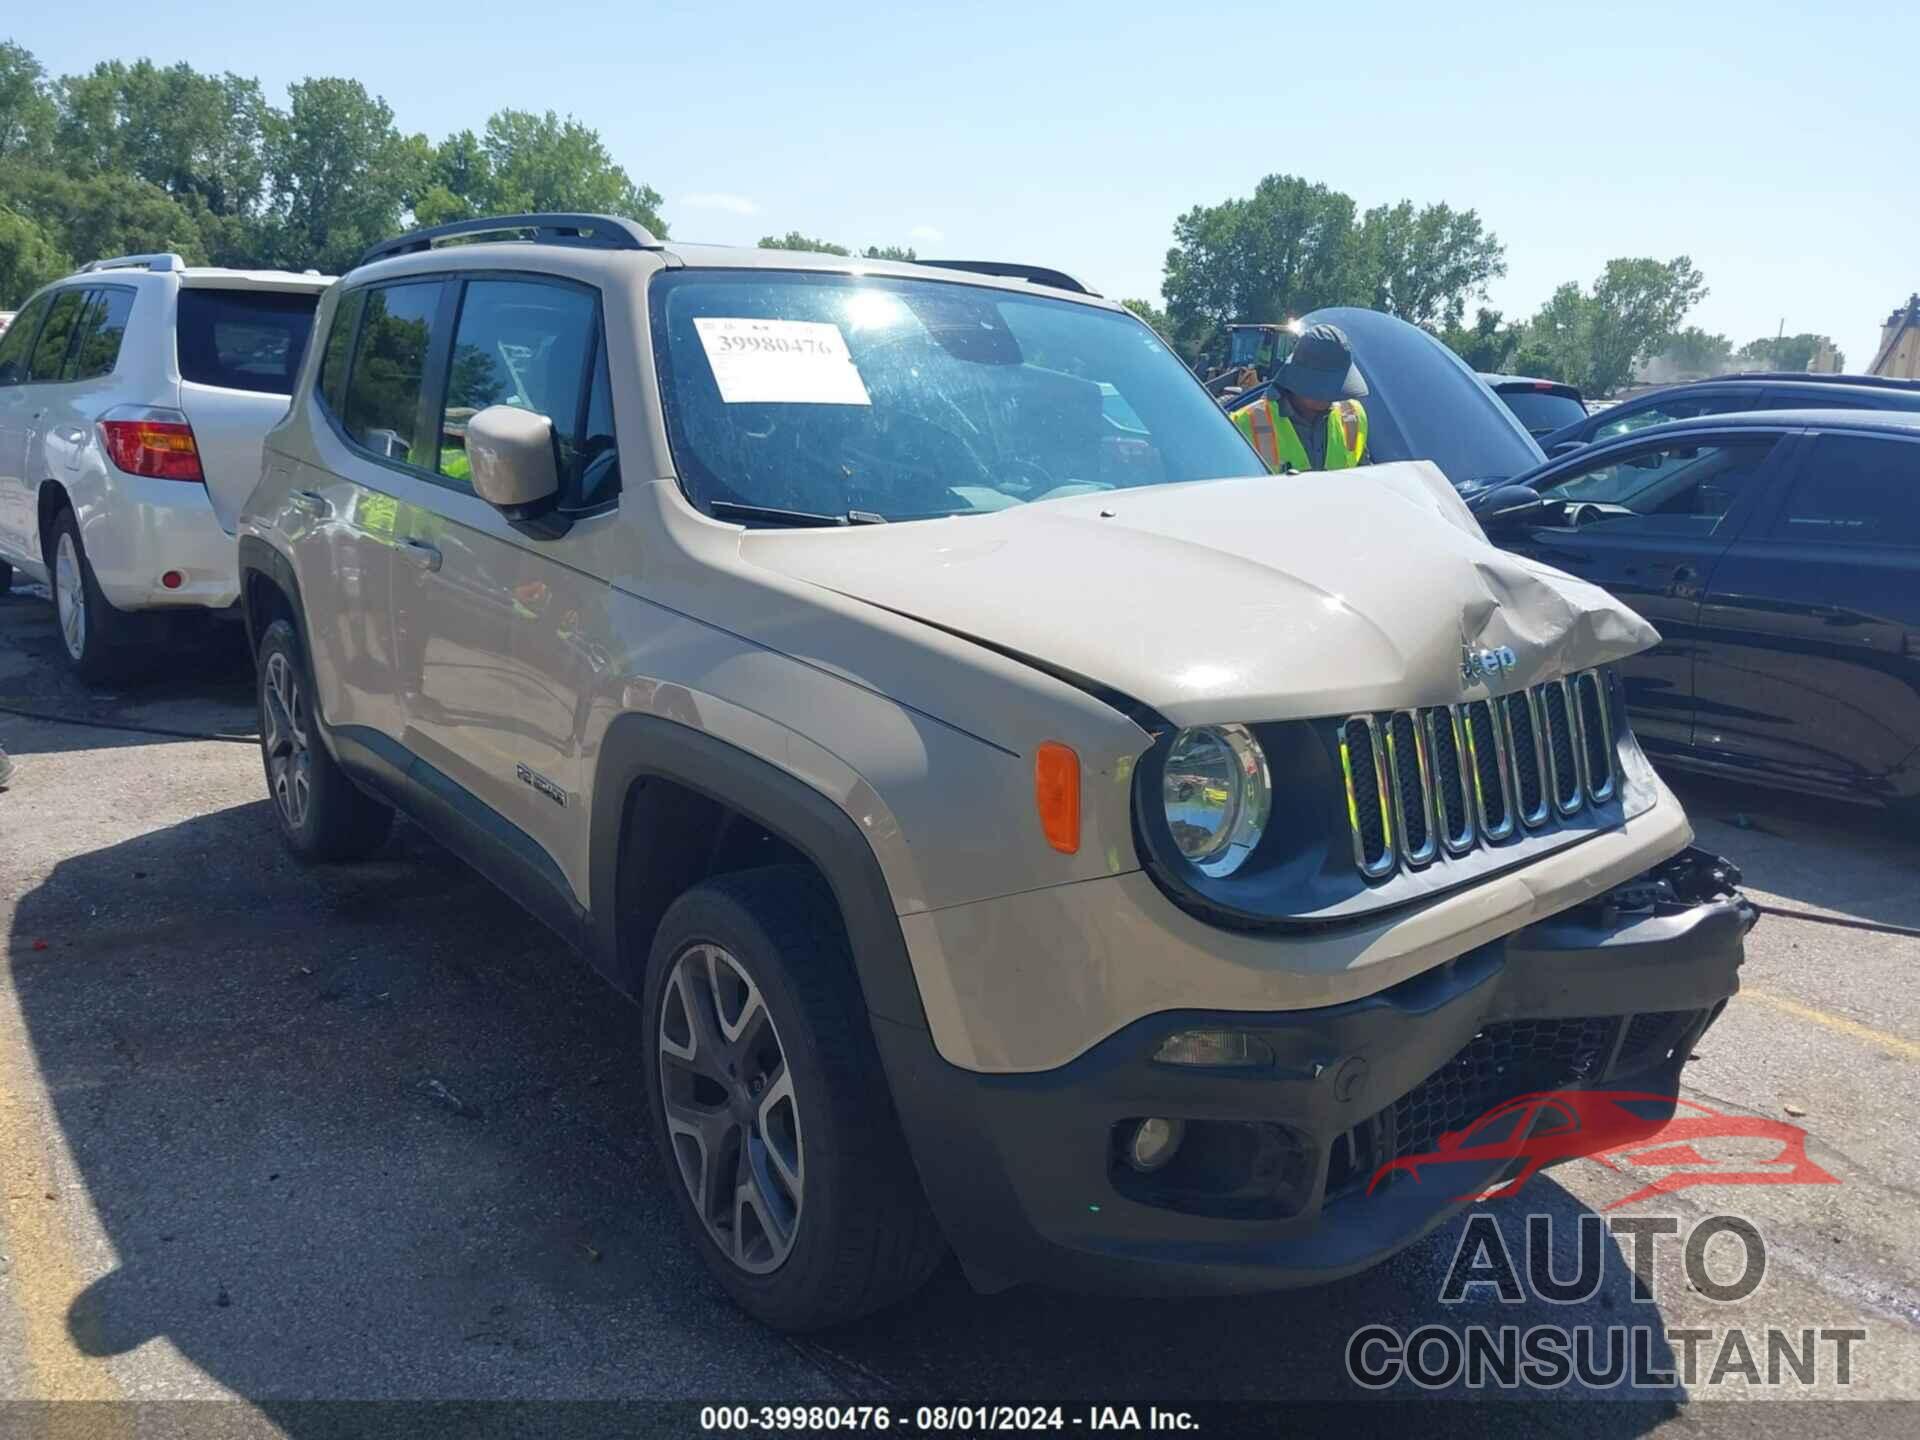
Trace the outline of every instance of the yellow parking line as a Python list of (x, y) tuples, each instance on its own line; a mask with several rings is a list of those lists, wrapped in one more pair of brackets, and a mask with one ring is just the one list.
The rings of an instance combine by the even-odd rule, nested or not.
[(1840, 1016), (1835, 1015), (1767, 991), (1746, 987), (1740, 991), (1741, 998), (1755, 1000), (1833, 1031), (1878, 1047), (1907, 1061), (1920, 1061), (1920, 1044)]
[[(32, 1053), (10, 996), (0, 995), (0, 1158), (0, 1231), (12, 1262), (6, 1275), (23, 1324), (28, 1395), (19, 1398), (66, 1401), (121, 1401), (125, 1398), (104, 1362), (84, 1355), (74, 1345), (67, 1326), (68, 1308), (87, 1283), (75, 1261), (75, 1247), (58, 1202), (46, 1196), (59, 1191), (51, 1142), (34, 1123), (35, 1099), (42, 1092), (30, 1057)], [(59, 1406), (48, 1412), (47, 1436), (109, 1436), (131, 1433), (128, 1412), (121, 1406)]]

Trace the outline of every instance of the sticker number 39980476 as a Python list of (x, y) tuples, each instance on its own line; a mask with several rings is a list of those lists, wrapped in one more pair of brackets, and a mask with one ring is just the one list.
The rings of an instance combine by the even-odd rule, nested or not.
[(695, 317), (694, 324), (724, 403), (792, 403), (870, 405), (870, 398), (838, 325), (830, 323), (724, 317)]

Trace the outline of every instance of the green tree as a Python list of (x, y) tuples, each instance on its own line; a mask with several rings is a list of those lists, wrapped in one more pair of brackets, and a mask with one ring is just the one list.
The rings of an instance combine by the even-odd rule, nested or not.
[(1503, 312), (1480, 306), (1471, 325), (1463, 326), (1457, 319), (1447, 324), (1440, 332), (1440, 339), (1471, 368), (1484, 373), (1504, 372), (1522, 339), (1522, 327), (1505, 325)]
[[(1740, 348), (1736, 357), (1746, 368), (1804, 372), (1822, 347), (1832, 345), (1831, 337), (1810, 333), (1802, 333), (1783, 337), (1761, 337)], [(1839, 364), (1844, 367), (1844, 352), (1836, 352)]]
[(398, 231), (406, 198), (424, 191), (417, 150), (396, 132), (388, 104), (370, 95), (357, 80), (317, 76), (290, 86), (288, 111), (268, 115), (263, 146), (273, 205), (262, 246), (272, 263), (296, 270), (311, 267), (335, 273), (348, 268), (367, 246)]
[(1325, 305), (1354, 302), (1364, 298), (1354, 274), (1354, 203), (1348, 196), (1295, 176), (1273, 175), (1260, 180), (1252, 197), (1192, 208), (1175, 221), (1173, 246), (1168, 250), (1163, 291), (1171, 323), (1184, 334), (1207, 334), (1232, 321), (1277, 322)]
[(847, 248), (822, 239), (806, 236), (796, 230), (791, 230), (783, 236), (763, 236), (757, 243), (758, 248), (766, 249), (820, 253), (839, 256), (850, 256), (852, 252)]
[(0, 203), (0, 310), (15, 310), (40, 286), (71, 271), (74, 263), (36, 222)]
[(1680, 256), (1666, 263), (1643, 257), (1610, 260), (1589, 295), (1575, 282), (1564, 283), (1532, 319), (1514, 359), (1516, 370), (1575, 384), (1590, 396), (1606, 396), (1632, 376), (1635, 367), (1663, 349), (1677, 332), (1681, 319), (1708, 292), (1704, 281), (1688, 257)]
[(612, 158), (597, 132), (570, 117), (562, 119), (550, 110), (543, 114), (507, 109), (492, 115), (474, 152), (466, 132), (443, 144), (434, 158), (442, 172), (435, 178), (451, 193), (468, 199), (483, 213), (566, 211), (613, 214), (637, 221), (663, 238), (668, 228), (659, 213), (661, 195), (648, 185), (636, 182)]
[(1525, 327), (1511, 362), (1516, 373), (1566, 382), (1591, 393), (1591, 302), (1575, 281), (1562, 284)]
[(1416, 208), (1410, 200), (1366, 211), (1353, 237), (1354, 269), (1369, 306), (1431, 329), (1459, 324), (1469, 297), (1484, 295), (1488, 281), (1506, 274), (1504, 246), (1484, 225), (1474, 210), (1455, 210), (1443, 203)]
[(47, 88), (44, 71), (37, 59), (26, 49), (10, 41), (0, 42), (0, 161), (43, 160), (48, 153), (58, 118), (58, 108)]
[(1610, 260), (1591, 297), (1591, 368), (1586, 393), (1606, 395), (1630, 378), (1636, 365), (1652, 356), (1670, 340), (1685, 315), (1708, 293), (1706, 283), (1686, 255), (1664, 263), (1646, 257)]
[(868, 246), (862, 253), (863, 258), (903, 262), (916, 262), (918, 258), (916, 251), (911, 247), (904, 247), (896, 245)]
[(1163, 337), (1171, 333), (1172, 327), (1170, 318), (1165, 310), (1144, 299), (1127, 299), (1122, 301), (1123, 306)]
[(123, 174), (101, 174), (75, 179), (51, 170), (9, 166), (0, 168), (0, 206), (32, 221), (46, 241), (75, 262), (129, 253), (178, 252), (190, 263), (205, 264), (208, 258), (202, 235), (202, 215), (147, 181)]
[(59, 85), (60, 112), (55, 146), (63, 168), (83, 174), (128, 174), (151, 183), (179, 200), (196, 196), (210, 214), (223, 217), (254, 217), (262, 204), (265, 180), (262, 140), (269, 109), (257, 81), (231, 74), (203, 75), (184, 62), (163, 69), (146, 60), (102, 62), (86, 75), (66, 77)]
[(1694, 325), (1676, 332), (1655, 357), (1679, 375), (1706, 376), (1720, 373), (1727, 368), (1732, 354), (1732, 345), (1725, 335), (1707, 332)]

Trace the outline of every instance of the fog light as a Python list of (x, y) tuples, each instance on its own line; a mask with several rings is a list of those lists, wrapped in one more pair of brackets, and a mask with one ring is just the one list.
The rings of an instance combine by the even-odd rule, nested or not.
[(1136, 1170), (1146, 1173), (1160, 1169), (1172, 1159), (1184, 1138), (1185, 1126), (1183, 1121), (1161, 1117), (1151, 1117), (1141, 1121), (1135, 1130), (1127, 1148), (1128, 1163)]
[(1274, 1063), (1274, 1054), (1270, 1046), (1257, 1036), (1245, 1032), (1216, 1030), (1190, 1030), (1172, 1035), (1161, 1043), (1153, 1058), (1160, 1063), (1219, 1068), (1247, 1068), (1268, 1066)]
[(184, 575), (177, 570), (169, 570), (162, 575), (161, 582), (164, 588), (171, 590), (178, 590), (184, 583)]

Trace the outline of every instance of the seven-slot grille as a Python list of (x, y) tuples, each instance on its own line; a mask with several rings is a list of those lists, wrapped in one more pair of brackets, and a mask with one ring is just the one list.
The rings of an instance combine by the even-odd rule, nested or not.
[(1379, 880), (1402, 866), (1421, 868), (1442, 854), (1461, 855), (1484, 843), (1498, 843), (1522, 828), (1531, 830), (1612, 799), (1617, 787), (1614, 737), (1604, 675), (1593, 669), (1499, 697), (1425, 709), (1351, 716), (1341, 724), (1339, 734), (1355, 860), (1363, 875)]

